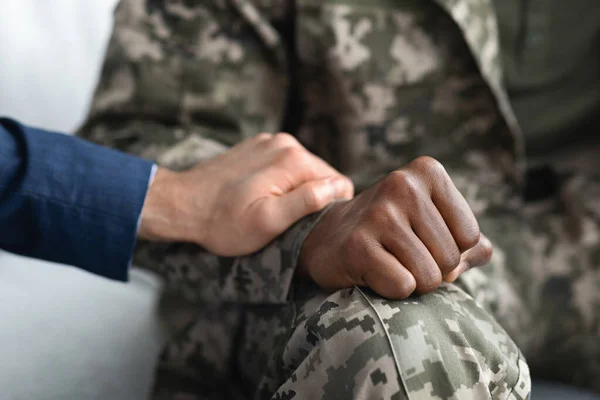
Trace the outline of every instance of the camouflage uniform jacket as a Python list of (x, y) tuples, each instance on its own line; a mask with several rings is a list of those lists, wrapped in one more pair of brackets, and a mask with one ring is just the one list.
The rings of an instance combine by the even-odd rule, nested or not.
[[(479, 216), (515, 213), (517, 191), (523, 157), (523, 143), (501, 82), (498, 34), (491, 0), (429, 0), (428, 8), (439, 7), (441, 11), (431, 18), (416, 1), (407, 1), (406, 10), (390, 11), (393, 1), (377, 1), (363, 7), (359, 1), (297, 0), (296, 53), (292, 56), (278, 27), (286, 10), (278, 0), (154, 1), (128, 0), (120, 4), (102, 75), (89, 118), (79, 134), (91, 140), (134, 153), (172, 168), (184, 168), (224, 150), (228, 146), (260, 132), (276, 132), (283, 129), (290, 86), (290, 64), (300, 65), (296, 70), (302, 84), (295, 94), (304, 100), (304, 119), (295, 133), (307, 147), (353, 178), (359, 190), (418, 155), (432, 155), (442, 161)], [(286, 300), (300, 246), (318, 215), (307, 217), (259, 253), (230, 260), (201, 253), (202, 272), (189, 266), (185, 251), (196, 253), (198, 249), (190, 245), (139, 246), (135, 262), (158, 271), (189, 298), (205, 301), (278, 304)], [(435, 23), (439, 24), (439, 35), (430, 35), (427, 30), (436, 31)], [(447, 34), (445, 46), (434, 41)]]

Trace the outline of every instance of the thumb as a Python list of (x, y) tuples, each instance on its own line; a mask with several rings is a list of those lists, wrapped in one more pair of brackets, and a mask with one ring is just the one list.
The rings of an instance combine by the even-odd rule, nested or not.
[(354, 189), (352, 183), (347, 177), (337, 176), (336, 177), (317, 180), (307, 182), (299, 186), (279, 197), (274, 198), (271, 203), (273, 219), (273, 229), (279, 232), (283, 232), (293, 224), (302, 218), (310, 214), (317, 212), (321, 210), (331, 203), (337, 200), (352, 199)]
[(482, 233), (478, 244), (466, 251), (461, 256), (461, 260), (456, 268), (445, 276), (444, 279), (447, 282), (454, 282), (461, 274), (474, 267), (479, 267), (488, 263), (491, 259), (493, 251), (493, 247), (490, 241)]

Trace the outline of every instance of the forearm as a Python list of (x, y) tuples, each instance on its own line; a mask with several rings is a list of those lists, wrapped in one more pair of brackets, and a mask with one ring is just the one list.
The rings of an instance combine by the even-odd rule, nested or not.
[(8, 251), (23, 255), (76, 266), (86, 270), (112, 279), (125, 280), (136, 239), (137, 225), (148, 187), (152, 167), (152, 163), (108, 149), (93, 145), (76, 138), (26, 127), (10, 120), (0, 120), (0, 132), (2, 163), (0, 170), (0, 247)]

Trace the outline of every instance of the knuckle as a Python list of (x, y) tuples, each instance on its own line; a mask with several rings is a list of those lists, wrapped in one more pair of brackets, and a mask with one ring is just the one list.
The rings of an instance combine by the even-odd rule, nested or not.
[(309, 210), (313, 211), (317, 211), (321, 209), (327, 205), (327, 199), (323, 196), (322, 191), (320, 191), (316, 184), (312, 183), (313, 184), (308, 184), (307, 189), (305, 193), (305, 204)]
[(379, 201), (369, 206), (371, 207), (363, 214), (364, 221), (368, 222), (380, 227), (388, 225), (392, 219), (394, 215), (393, 205), (388, 201)]
[(401, 193), (405, 196), (412, 199), (417, 199), (421, 198), (421, 193), (423, 190), (422, 186), (417, 178), (413, 176), (409, 176), (409, 178), (405, 179), (404, 183), (401, 187)]
[(392, 172), (388, 174), (384, 181), (385, 183), (389, 183), (391, 185), (402, 185), (411, 180), (410, 174), (405, 170), (404, 169), (400, 169), (398, 170), (392, 171)]
[(415, 290), (415, 289), (414, 285), (410, 285), (406, 284), (401, 286), (400, 286), (398, 290), (398, 295), (400, 300), (403, 300), (411, 296)]
[(428, 263), (421, 264), (416, 277), (418, 291), (421, 293), (427, 293), (432, 291), (436, 289), (441, 285), (442, 281), (442, 275), (437, 265)]
[(413, 279), (409, 280), (403, 280), (402, 282), (398, 282), (398, 284), (396, 287), (397, 292), (396, 294), (398, 298), (398, 299), (402, 300), (408, 298), (416, 289), (416, 281)]
[(446, 273), (453, 270), (457, 267), (460, 262), (461, 254), (457, 248), (446, 250), (440, 263), (439, 266), (442, 271)]
[(482, 251), (484, 259), (488, 262), (492, 259), (493, 253), (493, 246), (491, 246), (491, 242), (489, 245), (482, 245)]
[(398, 300), (403, 300), (409, 297), (412, 293), (406, 286), (400, 286), (396, 289), (397, 291), (396, 296)]
[(273, 136), (273, 134), (267, 132), (264, 132), (260, 133), (254, 137), (255, 140), (260, 142), (268, 140), (272, 138)]
[(466, 261), (470, 261), (477, 266), (481, 266), (487, 264), (491, 259), (493, 255), (493, 247), (490, 241), (486, 238), (483, 235), (480, 241), (473, 250), (470, 250), (475, 253)]
[(440, 286), (442, 282), (442, 278), (441, 274), (438, 269), (434, 270), (432, 269), (423, 274), (423, 275), (418, 283), (418, 288), (419, 292), (423, 293), (427, 293), (431, 292), (435, 290)]
[(440, 162), (433, 158), (428, 156), (421, 156), (411, 162), (411, 169), (414, 168), (418, 175), (423, 177), (433, 189), (437, 188), (446, 189), (449, 185), (453, 185), (452, 181), (445, 168)]
[(272, 136), (272, 140), (273, 144), (277, 147), (283, 148), (284, 147), (295, 147), (299, 145), (299, 143), (295, 137), (287, 133), (281, 132), (279, 132)]
[(411, 161), (410, 166), (420, 171), (424, 172), (428, 174), (441, 175), (447, 175), (446, 171), (443, 165), (436, 159), (429, 156), (421, 156)]
[(391, 193), (395, 194), (399, 194), (413, 198), (418, 196), (422, 189), (418, 178), (406, 170), (397, 170), (390, 173), (384, 180), (382, 190), (387, 194)]
[(345, 194), (344, 198), (349, 199), (353, 198), (354, 192), (354, 184), (351, 179), (340, 174), (339, 178), (341, 178), (344, 183), (345, 187)]
[(469, 224), (469, 226), (464, 229), (457, 241), (460, 247), (465, 250), (472, 248), (478, 244), (480, 240), (481, 235), (480, 230), (478, 224)]
[(279, 152), (276, 162), (282, 164), (288, 165), (289, 164), (296, 165), (300, 164), (304, 162), (306, 156), (305, 152), (302, 148), (296, 147), (283, 147)]
[(362, 252), (366, 246), (368, 242), (368, 234), (365, 229), (356, 228), (349, 233), (347, 237), (346, 242), (347, 249), (357, 253)]

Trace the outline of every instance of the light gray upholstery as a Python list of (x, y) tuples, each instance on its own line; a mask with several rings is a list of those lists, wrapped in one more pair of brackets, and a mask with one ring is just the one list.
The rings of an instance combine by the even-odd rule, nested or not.
[(577, 389), (569, 386), (546, 382), (534, 382), (532, 399), (535, 400), (599, 400), (600, 396)]
[(161, 285), (157, 278), (143, 271), (132, 270), (130, 284), (112, 282), (84, 273), (73, 268), (23, 259), (7, 254), (0, 254), (0, 396), (1, 400), (98, 400), (102, 399), (125, 400), (143, 399), (147, 397), (163, 337), (157, 309)]

